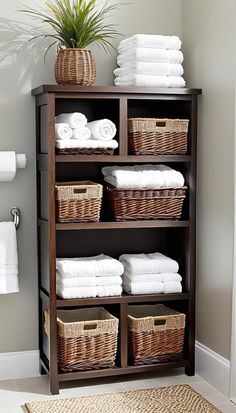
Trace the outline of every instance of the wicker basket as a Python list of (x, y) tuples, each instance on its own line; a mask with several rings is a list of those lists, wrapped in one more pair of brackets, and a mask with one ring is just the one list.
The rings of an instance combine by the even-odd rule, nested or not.
[(79, 182), (72, 182), (60, 184), (56, 184), (56, 217), (58, 222), (98, 222), (100, 217), (100, 213), (102, 200), (102, 195), (103, 189), (102, 185), (88, 181), (83, 181)]
[(186, 154), (187, 150), (187, 141), (189, 121), (190, 120), (149, 118), (128, 118), (129, 144), (129, 150), (130, 154), (139, 155), (150, 155), (173, 154)]
[(60, 49), (58, 52), (55, 67), (55, 78), (57, 83), (60, 84), (85, 85), (83, 86), (94, 85), (96, 78), (96, 68), (95, 63), (90, 50), (84, 49), (74, 48), (68, 48), (64, 49)]
[[(78, 370), (82, 370), (106, 368), (114, 367), (117, 350), (118, 324), (118, 319), (114, 317), (103, 308), (85, 308), (87, 309), (67, 310), (59, 310), (57, 319), (58, 333), (58, 359), (59, 367), (62, 371), (67, 372)], [(49, 311), (45, 310), (45, 330), (48, 337), (50, 332), (49, 323)]]
[(106, 190), (110, 205), (113, 214), (113, 218), (117, 221), (142, 220), (173, 219), (177, 219), (181, 218), (183, 204), (186, 194), (187, 187), (152, 190), (130, 189), (118, 189), (111, 185), (107, 185)]
[(184, 339), (185, 319), (185, 315), (172, 310), (161, 304), (155, 305), (148, 305), (130, 306), (128, 312), (129, 349), (129, 354), (131, 361), (134, 365), (149, 364), (166, 361), (174, 361), (181, 360), (183, 353)]
[(114, 153), (114, 149), (108, 148), (68, 148), (62, 149), (56, 148), (56, 154), (59, 155), (113, 155)]

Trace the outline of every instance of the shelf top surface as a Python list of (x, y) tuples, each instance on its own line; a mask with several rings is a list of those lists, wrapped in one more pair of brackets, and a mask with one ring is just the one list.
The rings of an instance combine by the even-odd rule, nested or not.
[(124, 95), (129, 94), (142, 94), (146, 95), (151, 94), (176, 95), (198, 95), (202, 93), (202, 89), (190, 88), (161, 88), (143, 87), (129, 86), (125, 87), (115, 86), (87, 86), (65, 85), (53, 85), (45, 84), (33, 89), (31, 93), (35, 96), (45, 93), (92, 93), (101, 94), (105, 93), (110, 94)]

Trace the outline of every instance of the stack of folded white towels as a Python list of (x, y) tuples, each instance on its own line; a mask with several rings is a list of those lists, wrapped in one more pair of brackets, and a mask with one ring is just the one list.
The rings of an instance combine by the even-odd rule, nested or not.
[(123, 284), (123, 289), (128, 293), (133, 295), (140, 294), (178, 293), (182, 292), (182, 283), (181, 285), (182, 277), (178, 274), (179, 268), (178, 262), (160, 253), (156, 252), (157, 253), (145, 254), (123, 254), (120, 258), (121, 263), (124, 265)]
[(97, 256), (81, 258), (67, 258), (63, 259), (61, 258), (56, 260), (56, 290), (58, 295), (65, 299), (76, 298), (86, 298), (112, 296), (117, 296), (122, 294), (122, 280), (121, 275), (123, 274), (124, 270), (123, 264), (119, 261), (106, 255), (101, 254)]
[(77, 148), (90, 149), (104, 148), (115, 149), (118, 147), (118, 142), (113, 139), (115, 136), (117, 131), (116, 126), (110, 119), (104, 119), (96, 120), (92, 122), (88, 122), (86, 116), (78, 112), (73, 113), (63, 113), (55, 117), (55, 123), (56, 147), (59, 149), (73, 149)]
[(184, 186), (184, 179), (183, 174), (165, 165), (152, 165), (146, 164), (148, 165), (120, 166), (103, 167), (102, 172), (104, 176), (104, 180), (117, 188), (128, 189), (151, 189), (174, 188), (180, 188)]
[(137, 34), (121, 41), (118, 48), (119, 54), (117, 58), (117, 63), (119, 68), (115, 69), (114, 73), (116, 77), (114, 81), (115, 85), (124, 86), (129, 85), (164, 88), (173, 87), (180, 88), (185, 86), (185, 81), (183, 77), (184, 70), (182, 65), (183, 61), (183, 54), (181, 51), (181, 40), (176, 36), (168, 36), (141, 34)]

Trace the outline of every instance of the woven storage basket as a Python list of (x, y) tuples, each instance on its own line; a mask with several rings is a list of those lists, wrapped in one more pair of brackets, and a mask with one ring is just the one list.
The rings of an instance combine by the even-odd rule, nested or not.
[(56, 154), (61, 155), (113, 155), (114, 153), (114, 149), (108, 148), (68, 148), (62, 149), (56, 148)]
[[(118, 325), (119, 321), (102, 307), (99, 308), (91, 308), (72, 310), (59, 310), (57, 320), (58, 332), (57, 330), (58, 344), (58, 359), (59, 367), (62, 371), (67, 372), (78, 370), (82, 370), (106, 368), (114, 367), (117, 349)], [(49, 312), (45, 309), (45, 331), (48, 336), (50, 331), (49, 324)]]
[(68, 48), (64, 49), (60, 49), (58, 52), (55, 67), (55, 78), (57, 83), (61, 84), (84, 85), (85, 86), (94, 84), (96, 79), (96, 68), (95, 63), (90, 50), (84, 49), (74, 48)]
[(103, 189), (102, 185), (88, 181), (83, 181), (79, 182), (72, 182), (60, 184), (56, 184), (56, 217), (58, 222), (98, 222), (100, 217), (100, 213), (102, 200), (102, 195)]
[(141, 155), (150, 155), (173, 154), (186, 154), (187, 150), (187, 141), (189, 120), (174, 119), (144, 118), (128, 118), (129, 144), (129, 150), (130, 154)]
[(172, 361), (181, 360), (183, 353), (185, 322), (185, 315), (172, 310), (161, 304), (149, 305), (130, 306), (128, 312), (129, 351), (129, 354), (131, 361), (134, 365), (149, 364), (166, 361)]
[(106, 190), (113, 216), (116, 221), (140, 220), (175, 219), (181, 218), (183, 204), (186, 194), (187, 187), (152, 190), (124, 189), (118, 189), (111, 185), (107, 185)]

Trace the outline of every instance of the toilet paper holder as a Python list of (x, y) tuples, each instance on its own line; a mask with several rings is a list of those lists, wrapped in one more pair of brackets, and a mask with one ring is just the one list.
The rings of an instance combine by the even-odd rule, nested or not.
[(20, 213), (21, 213), (19, 208), (17, 207), (12, 207), (10, 211), (11, 217), (12, 215), (12, 220), (17, 230), (19, 228), (20, 224)]

